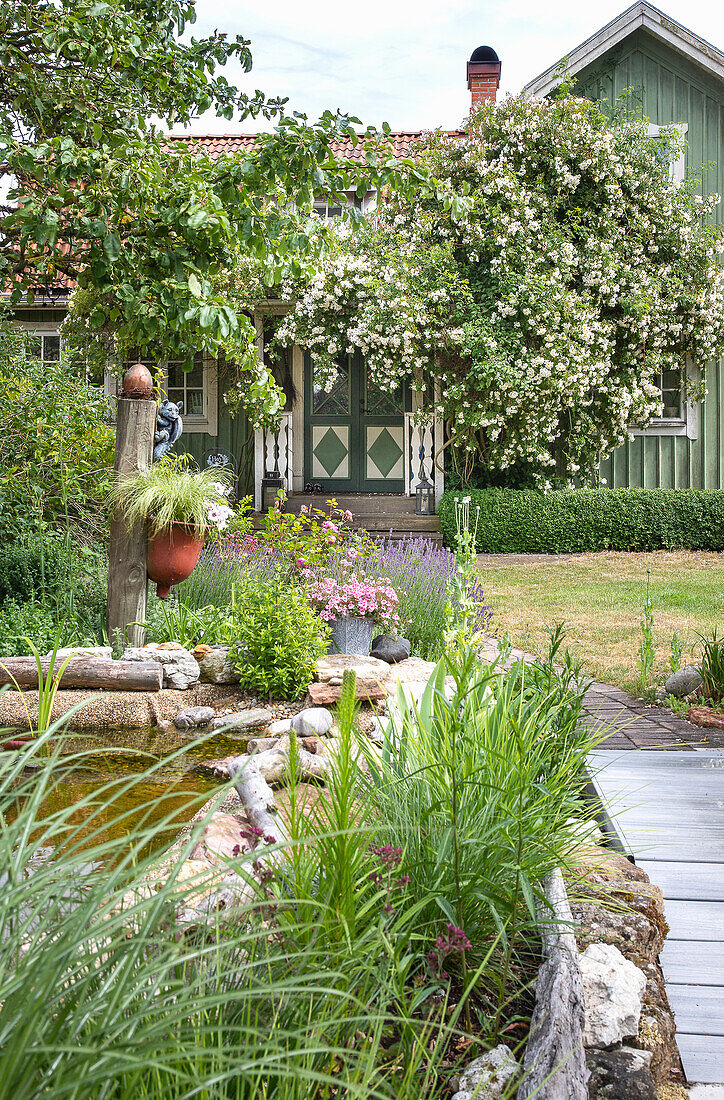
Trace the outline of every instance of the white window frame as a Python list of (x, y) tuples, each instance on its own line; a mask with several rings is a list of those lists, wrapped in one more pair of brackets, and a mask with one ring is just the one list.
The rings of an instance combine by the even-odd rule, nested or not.
[[(634, 436), (652, 437), (661, 436), (673, 436), (684, 437), (694, 440), (698, 438), (698, 410), (699, 402), (686, 400), (682, 392), (681, 416), (674, 418), (657, 417), (653, 419), (648, 427), (641, 429), (635, 429), (630, 433)], [(697, 383), (699, 379), (699, 372), (691, 361), (687, 361), (686, 370), (686, 381), (693, 384)]]
[[(682, 392), (680, 415), (676, 417), (655, 417), (646, 429), (636, 429), (631, 433), (635, 436), (654, 437), (658, 436), (683, 437), (695, 440), (698, 436), (698, 401), (686, 401)], [(680, 157), (669, 164), (669, 179), (677, 186), (684, 181), (686, 169), (686, 150), (684, 149)], [(662, 130), (677, 129), (683, 139), (688, 132), (688, 123), (676, 123), (660, 124), (648, 123), (648, 137), (658, 137)], [(687, 380), (695, 381), (698, 373), (691, 363), (687, 363), (686, 372)]]
[[(686, 150), (683, 150), (681, 155), (676, 161), (669, 163), (669, 177), (674, 184), (679, 185), (685, 179), (686, 163)], [(648, 137), (658, 137), (662, 130), (678, 130), (683, 139), (688, 132), (688, 123), (679, 123), (657, 124), (649, 123), (648, 128)]]
[[(192, 415), (182, 411), (183, 430), (184, 434), (198, 434), (205, 433), (215, 437), (218, 433), (218, 372), (216, 360), (205, 352), (202, 355), (203, 379), (203, 399), (204, 413), (200, 415)], [(163, 378), (162, 389), (165, 397), (168, 390), (168, 372), (164, 364), (160, 364), (163, 368)]]

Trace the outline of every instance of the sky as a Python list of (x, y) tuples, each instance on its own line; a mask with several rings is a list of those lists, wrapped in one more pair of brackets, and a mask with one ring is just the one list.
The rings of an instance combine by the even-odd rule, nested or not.
[[(288, 110), (302, 111), (314, 120), (325, 110), (338, 108), (376, 126), (386, 120), (395, 131), (458, 127), (470, 107), (466, 82), (466, 63), (476, 46), (492, 45), (502, 62), (501, 94), (514, 93), (629, 6), (625, 0), (602, 0), (596, 5), (573, 0), (520, 0), (494, 3), (489, 0), (365, 0), (358, 4), (342, 0), (284, 0), (246, 5), (227, 0), (197, 0), (196, 36), (217, 30), (251, 39), (254, 67), (248, 76), (229, 66), (226, 77), (249, 92), (258, 87), (269, 96), (289, 96)], [(724, 48), (724, 6), (707, 0), (662, 0), (665, 13), (718, 47)], [(265, 129), (268, 124), (251, 120), (229, 122), (208, 114), (190, 128), (195, 132), (230, 133)]]

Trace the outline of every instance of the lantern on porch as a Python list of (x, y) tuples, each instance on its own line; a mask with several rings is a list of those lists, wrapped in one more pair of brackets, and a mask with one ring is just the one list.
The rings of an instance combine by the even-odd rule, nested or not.
[(261, 506), (262, 512), (266, 513), (273, 509), (275, 505), (278, 491), (283, 488), (284, 482), (282, 477), (278, 472), (270, 473), (266, 471), (264, 476), (261, 481)]
[(434, 487), (423, 470), (422, 477), (416, 488), (416, 501), (415, 514), (421, 516), (433, 516), (435, 513), (435, 494)]

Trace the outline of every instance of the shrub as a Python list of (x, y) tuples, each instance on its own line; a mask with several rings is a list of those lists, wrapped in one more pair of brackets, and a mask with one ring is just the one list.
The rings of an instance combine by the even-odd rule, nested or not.
[[(480, 507), (476, 543), (478, 552), (503, 553), (579, 553), (605, 550), (642, 551), (684, 549), (721, 551), (724, 547), (724, 491), (687, 489), (572, 489), (543, 493), (533, 490), (491, 489), (468, 491), (472, 510)], [(445, 545), (455, 545), (455, 499), (460, 493), (445, 492), (440, 502), (439, 513)]]
[(34, 647), (43, 655), (52, 650), (57, 638), (60, 646), (97, 644), (97, 635), (79, 615), (60, 616), (55, 608), (33, 601), (21, 603), (8, 599), (0, 609), (0, 657), (31, 655)]
[(234, 655), (241, 687), (280, 699), (294, 699), (303, 692), (313, 678), (317, 659), (326, 652), (328, 629), (303, 596), (293, 588), (277, 580), (262, 582), (249, 580), (240, 591), (235, 591), (229, 615), (227, 640), (234, 643)]

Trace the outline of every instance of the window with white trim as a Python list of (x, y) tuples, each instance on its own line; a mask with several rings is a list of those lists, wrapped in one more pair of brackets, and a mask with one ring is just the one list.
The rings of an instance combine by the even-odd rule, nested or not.
[(338, 198), (332, 199), (321, 197), (315, 199), (313, 205), (313, 209), (325, 223), (330, 223), (341, 217), (345, 208), (355, 208), (361, 211), (364, 211), (364, 202), (353, 192), (349, 192), (343, 201)]
[[(161, 389), (165, 396), (174, 403), (183, 402), (182, 415), (184, 434), (205, 433), (215, 437), (218, 430), (218, 393), (216, 361), (204, 353), (197, 353), (192, 362), (177, 360), (169, 360), (158, 364), (162, 370)], [(137, 362), (144, 363), (155, 376), (157, 362), (147, 357), (135, 355), (127, 358), (123, 365), (124, 371)]]

